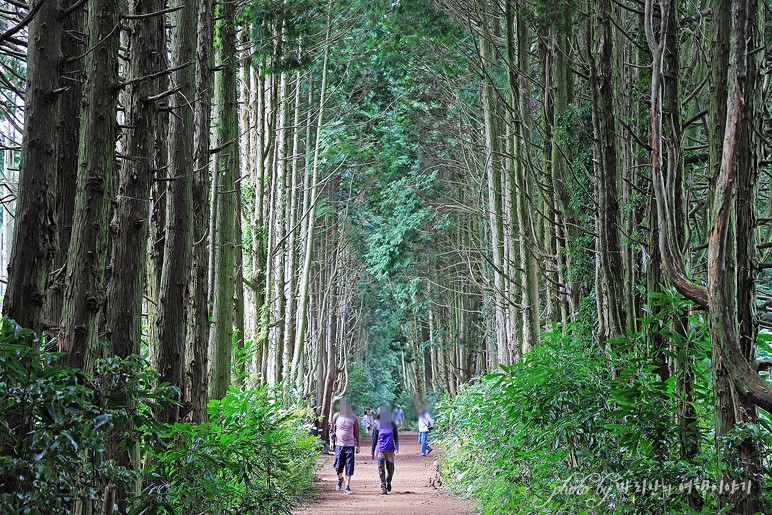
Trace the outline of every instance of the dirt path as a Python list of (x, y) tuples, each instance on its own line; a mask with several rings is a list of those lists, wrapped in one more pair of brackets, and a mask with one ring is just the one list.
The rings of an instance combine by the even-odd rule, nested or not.
[(400, 451), (397, 457), (392, 491), (387, 495), (382, 495), (378, 475), (377, 460), (371, 460), (370, 453), (369, 437), (363, 438), (363, 443), (367, 443), (356, 457), (355, 470), (351, 483), (352, 495), (344, 497), (343, 492), (335, 491), (336, 475), (332, 467), (333, 456), (322, 456), (317, 481), (321, 496), (315, 501), (292, 512), (296, 515), (347, 514), (366, 515), (402, 514), (407, 515), (451, 515), (472, 513), (473, 503), (457, 496), (435, 488), (431, 485), (437, 476), (434, 457), (442, 451), (436, 447), (429, 457), (420, 457), (420, 449), (416, 432), (400, 433)]

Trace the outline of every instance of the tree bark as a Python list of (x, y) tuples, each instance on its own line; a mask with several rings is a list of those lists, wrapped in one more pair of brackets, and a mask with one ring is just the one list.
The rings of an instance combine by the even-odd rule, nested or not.
[[(154, 183), (151, 190), (150, 223), (147, 264), (146, 285), (147, 335), (149, 359), (152, 368), (157, 370), (156, 358), (158, 354), (159, 344), (159, 332), (158, 318), (160, 314), (160, 289), (164, 255), (166, 223), (167, 195), (167, 183), (164, 179), (168, 178), (168, 162), (169, 158), (168, 143), (170, 115), (168, 111), (159, 112), (155, 135), (155, 152), (154, 159), (157, 164)], [(157, 57), (165, 69), (170, 67), (166, 52)], [(171, 89), (171, 83), (168, 77), (163, 77), (163, 89)]]
[(212, 300), (213, 304), (213, 321), (210, 331), (209, 349), (210, 355), (210, 398), (220, 399), (226, 394), (231, 378), (231, 373), (234, 315), (235, 269), (235, 253), (238, 249), (236, 239), (236, 196), (238, 192), (236, 180), (239, 169), (239, 134), (237, 92), (236, 11), (235, 3), (226, 3), (218, 7), (215, 39), (217, 43), (216, 63), (220, 70), (215, 77), (215, 99), (217, 108), (216, 147), (221, 148), (218, 158), (219, 166), (214, 172), (220, 175), (217, 205), (217, 218), (215, 240), (214, 283)]
[(199, 5), (197, 25), (198, 29), (196, 56), (195, 85), (197, 101), (194, 110), (194, 177), (193, 200), (193, 254), (189, 288), (190, 292), (190, 303), (187, 324), (186, 360), (190, 385), (189, 390), (192, 421), (199, 422), (205, 420), (208, 397), (208, 374), (209, 308), (208, 289), (209, 247), (206, 240), (209, 235), (210, 155), (210, 140), (212, 85), (212, 57), (214, 12), (212, 0), (202, 0)]
[[(126, 133), (123, 164), (120, 170), (118, 194), (111, 226), (112, 243), (111, 262), (111, 278), (108, 284), (105, 309), (106, 335), (110, 343), (110, 354), (122, 358), (139, 354), (142, 334), (142, 311), (149, 226), (150, 193), (156, 167), (154, 146), (158, 112), (156, 102), (149, 97), (160, 93), (161, 79), (157, 78), (134, 83), (128, 86), (126, 116), (130, 128)], [(128, 75), (131, 80), (162, 72), (162, 61), (157, 57), (165, 51), (164, 20), (162, 16), (148, 16), (164, 8), (165, 0), (132, 0), (129, 9), (130, 14), (147, 17), (130, 20), (129, 39), (130, 62)], [(135, 440), (125, 442), (120, 434), (110, 439), (106, 454), (118, 465), (134, 471), (141, 468), (139, 442)], [(139, 482), (130, 490), (117, 488), (108, 494), (122, 512), (130, 508), (128, 499), (139, 494)]]
[[(515, 16), (513, 6), (509, 5), (510, 24), (508, 24), (510, 61), (509, 68), (509, 77), (510, 95), (513, 112), (513, 162), (516, 193), (517, 219), (520, 247), (521, 286), (522, 340), (520, 351), (521, 355), (529, 352), (539, 344), (540, 332), (540, 306), (538, 277), (537, 279), (538, 266), (535, 253), (538, 248), (534, 228), (533, 206), (537, 205), (535, 188), (529, 188), (526, 168), (529, 161), (527, 142), (529, 138), (526, 120), (529, 110), (525, 89), (521, 83), (529, 72), (529, 42), (525, 22), (523, 15)], [(517, 46), (513, 46), (513, 39), (516, 35)], [(516, 62), (514, 53), (516, 49)]]
[(288, 203), (287, 170), (288, 123), (289, 99), (287, 94), (288, 80), (287, 72), (282, 71), (279, 78), (278, 95), (276, 100), (279, 113), (277, 119), (275, 143), (276, 144), (273, 177), (273, 188), (271, 196), (271, 210), (268, 253), (272, 262), (266, 294), (266, 304), (270, 308), (269, 329), (269, 339), (271, 362), (270, 382), (274, 384), (282, 381), (283, 373), (282, 365), (285, 321), (287, 315), (285, 301), (285, 266), (287, 251), (285, 237)]
[(289, 185), (290, 197), (286, 227), (287, 239), (286, 244), (287, 254), (285, 266), (285, 286), (284, 291), (285, 312), (284, 337), (282, 365), (284, 369), (283, 376), (289, 377), (291, 370), (295, 333), (297, 322), (295, 317), (296, 313), (297, 283), (297, 246), (296, 242), (299, 196), (299, 191), (301, 184), (299, 176), (301, 168), (299, 155), (300, 135), (301, 93), (301, 72), (296, 72), (295, 83), (293, 120), (290, 177)]
[[(755, 423), (757, 418), (754, 402), (769, 412), (772, 408), (772, 386), (758, 376), (755, 365), (756, 324), (755, 319), (755, 281), (757, 270), (754, 263), (755, 243), (755, 191), (758, 166), (752, 146), (754, 137), (752, 123), (759, 123), (748, 115), (757, 114), (755, 105), (758, 70), (755, 60), (749, 53), (754, 41), (758, 43), (757, 32), (749, 20), (756, 20), (757, 6), (756, 1), (732, 0), (731, 5), (731, 21), (727, 105), (720, 165), (715, 185), (714, 210), (708, 248), (708, 307), (712, 342), (718, 347), (736, 391), (735, 423)], [(749, 439), (738, 445), (740, 464), (743, 470), (742, 480), (750, 483), (750, 489), (722, 499), (722, 503), (733, 503), (737, 513), (751, 514), (761, 511), (761, 486), (758, 481), (759, 458), (757, 444)]]
[(614, 50), (612, 36), (611, 18), (613, 14), (610, 0), (601, 0), (593, 6), (593, 15), (591, 23), (590, 60), (590, 80), (592, 91), (593, 122), (595, 141), (594, 151), (595, 161), (595, 188), (598, 201), (598, 236), (596, 241), (598, 257), (599, 290), (595, 294), (602, 297), (604, 309), (598, 312), (599, 317), (604, 317), (603, 331), (596, 335), (601, 344), (606, 340), (624, 334), (628, 322), (621, 293), (624, 277), (620, 231), (621, 223), (618, 186), (619, 178), (615, 116), (614, 87), (612, 74)]
[[(60, 95), (59, 104), (59, 131), (57, 155), (58, 168), (57, 191), (57, 251), (51, 267), (50, 281), (43, 320), (51, 335), (57, 335), (61, 318), (64, 290), (65, 268), (71, 235), (77, 184), (78, 156), (78, 142), (80, 130), (80, 114), (81, 108), (83, 75), (81, 62), (72, 63), (68, 61), (84, 53), (85, 44), (76, 34), (83, 33), (86, 15), (85, 10), (81, 8), (69, 13), (63, 20), (63, 34), (61, 38), (61, 74), (68, 77), (66, 88)], [(67, 0), (65, 9), (73, 7), (78, 0)]]
[(498, 37), (497, 22), (491, 22), (489, 13), (481, 13), (485, 32), (480, 36), (480, 64), (482, 68), (482, 103), (485, 150), (485, 170), (487, 181), (487, 212), (489, 228), (493, 284), (492, 300), (495, 313), (496, 357), (495, 364), (508, 365), (513, 361), (509, 350), (507, 328), (507, 301), (505, 289), (504, 264), (504, 221), (502, 201), (502, 181), (503, 167), (501, 161), (501, 127), (499, 115), (499, 95), (489, 71), (494, 67), (494, 53), (490, 39)]
[(8, 269), (8, 281), (3, 302), (3, 314), (14, 320), (22, 326), (40, 332), (43, 328), (42, 312), (46, 295), (48, 276), (56, 251), (58, 223), (56, 198), (57, 194), (60, 111), (61, 84), (60, 63), (60, 50), (63, 28), (58, 18), (60, 6), (58, 0), (36, 0), (30, 3), (30, 9), (39, 8), (29, 25), (27, 64), (27, 85), (25, 93), (25, 114), (13, 241)]
[(79, 142), (79, 166), (73, 225), (77, 229), (73, 232), (68, 255), (59, 347), (66, 354), (62, 363), (89, 371), (93, 369), (97, 353), (99, 314), (103, 306), (105, 293), (105, 272), (108, 250), (108, 226), (111, 209), (112, 182), (115, 170), (116, 114), (118, 91), (118, 68), (119, 24), (124, 4), (116, 0), (88, 0), (88, 17), (89, 47), (94, 49), (85, 56), (85, 78)]
[[(169, 107), (173, 113), (170, 120), (168, 146), (168, 178), (166, 221), (163, 261), (159, 290), (158, 311), (158, 347), (156, 351), (156, 365), (160, 380), (179, 388), (179, 400), (186, 400), (185, 383), (186, 328), (189, 300), (188, 281), (192, 258), (192, 224), (194, 165), (193, 137), (194, 133), (195, 68), (194, 63), (198, 6), (194, 3), (186, 3), (172, 13), (171, 51), (172, 84), (179, 88), (179, 92), (169, 97)], [(180, 407), (165, 403), (158, 415), (158, 419), (172, 424), (180, 419)]]

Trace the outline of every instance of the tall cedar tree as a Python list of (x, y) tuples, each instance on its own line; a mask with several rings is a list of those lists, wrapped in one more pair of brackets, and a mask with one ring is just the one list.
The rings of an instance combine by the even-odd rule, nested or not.
[(210, 161), (210, 136), (212, 89), (213, 0), (201, 0), (199, 8), (195, 83), (198, 101), (195, 106), (194, 158), (193, 219), (193, 255), (189, 289), (190, 293), (187, 334), (187, 358), (189, 383), (189, 393), (193, 421), (204, 421), (208, 399), (208, 345), (210, 325), (208, 290), (209, 247), (206, 243), (209, 229)]
[(30, 7), (39, 9), (29, 25), (27, 64), (27, 85), (25, 95), (25, 114), (14, 235), (8, 271), (9, 278), (3, 302), (3, 313), (21, 325), (38, 331), (42, 330), (42, 316), (50, 268), (56, 247), (57, 219), (56, 205), (59, 138), (59, 110), (61, 93), (60, 52), (63, 30), (59, 14), (59, 1), (35, 0)]
[[(158, 343), (155, 349), (155, 364), (161, 380), (179, 388), (181, 399), (186, 399), (185, 383), (186, 329), (189, 299), (188, 282), (192, 256), (192, 239), (194, 160), (193, 139), (194, 135), (195, 67), (198, 4), (194, 2), (180, 3), (172, 14), (171, 55), (172, 83), (177, 92), (169, 97), (169, 108), (172, 113), (169, 124), (168, 153), (168, 179), (166, 221), (163, 260), (158, 299)], [(177, 422), (180, 417), (180, 406), (168, 404), (164, 406), (158, 416), (164, 422)]]
[(118, 53), (121, 14), (125, 14), (123, 2), (115, 0), (89, 0), (87, 4), (88, 13), (89, 51), (85, 57), (85, 65), (78, 159), (79, 163), (72, 235), (68, 254), (59, 346), (64, 353), (63, 363), (88, 371), (92, 370), (98, 353), (97, 344), (99, 320), (105, 297), (105, 273), (108, 251), (108, 226), (110, 218), (112, 186), (116, 163), (115, 149), (117, 128), (116, 115), (118, 92)]
[(236, 216), (241, 216), (236, 211), (236, 197), (239, 193), (236, 181), (239, 170), (239, 138), (237, 84), (238, 54), (236, 50), (236, 5), (228, 1), (218, 7), (216, 28), (217, 52), (216, 63), (220, 70), (215, 77), (215, 102), (217, 107), (216, 146), (218, 150), (215, 173), (220, 175), (218, 190), (212, 193), (217, 196), (216, 209), (215, 258), (211, 265), (214, 269), (213, 298), (213, 323), (211, 327), (209, 343), (211, 380), (210, 387), (210, 398), (220, 398), (224, 396), (230, 383), (234, 319), (235, 265), (235, 252), (240, 251), (241, 245), (236, 240)]
[[(130, 59), (127, 76), (128, 82), (126, 116), (128, 128), (125, 134), (125, 145), (113, 218), (111, 224), (112, 246), (110, 266), (111, 276), (108, 283), (105, 311), (107, 337), (110, 343), (110, 354), (122, 358), (139, 354), (142, 334), (142, 309), (145, 286), (146, 259), (149, 230), (149, 199), (155, 171), (155, 136), (158, 114), (157, 103), (162, 83), (160, 76), (163, 62), (159, 57), (165, 50), (164, 16), (157, 13), (165, 7), (165, 0), (132, 0), (129, 9), (129, 43)], [(117, 435), (111, 439), (106, 453), (117, 465), (136, 470), (141, 469), (139, 441), (125, 442)], [(129, 508), (129, 499), (139, 494), (139, 484), (132, 490), (108, 489), (108, 505), (117, 504), (123, 512)]]

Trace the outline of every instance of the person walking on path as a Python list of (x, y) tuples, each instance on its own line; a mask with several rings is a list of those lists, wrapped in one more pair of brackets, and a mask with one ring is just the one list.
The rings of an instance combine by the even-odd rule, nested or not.
[(401, 430), (402, 428), (403, 423), (404, 419), (404, 412), (401, 407), (400, 405), (397, 405), (395, 410), (394, 411), (394, 421), (396, 424), (398, 429)]
[(372, 408), (368, 408), (366, 412), (367, 419), (369, 427), (367, 433), (368, 437), (370, 435), (376, 419), (375, 412)]
[(381, 484), (381, 493), (384, 495), (391, 491), (392, 487), (391, 483), (394, 477), (395, 463), (395, 457), (399, 450), (399, 444), (398, 429), (396, 424), (390, 416), (391, 410), (389, 406), (381, 406), (379, 413), (379, 418), (373, 427), (373, 431), (371, 451), (371, 459), (375, 459), (376, 452), (377, 454), (379, 475)]
[(367, 436), (371, 435), (372, 425), (373, 425), (368, 414), (368, 413), (367, 409), (360, 419), (360, 426), (364, 429)]
[(419, 415), (418, 419), (419, 433), (419, 442), (421, 445), (421, 452), (420, 456), (427, 456), (433, 451), (432, 447), (428, 445), (428, 439), (429, 433), (433, 428), (434, 420), (422, 404), (418, 404), (418, 409)]
[[(334, 465), (338, 478), (336, 486), (336, 491), (343, 489), (345, 495), (351, 495), (350, 482), (354, 472), (355, 454), (360, 452), (360, 430), (358, 418), (353, 412), (353, 407), (349, 399), (343, 398), (340, 402), (340, 411), (333, 416), (331, 428), (331, 438), (335, 446), (335, 458)], [(345, 488), (343, 473), (345, 468)]]

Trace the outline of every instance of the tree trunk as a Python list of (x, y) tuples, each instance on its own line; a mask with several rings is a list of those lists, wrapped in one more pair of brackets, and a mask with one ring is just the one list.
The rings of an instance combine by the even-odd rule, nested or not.
[[(56, 251), (58, 222), (56, 199), (58, 174), (57, 174), (60, 131), (60, 100), (61, 96), (60, 51), (63, 29), (59, 16), (59, 0), (36, 0), (30, 3), (31, 10), (41, 5), (29, 25), (27, 64), (27, 85), (25, 93), (25, 114), (13, 241), (8, 269), (8, 281), (3, 302), (3, 314), (14, 320), (22, 326), (40, 332), (43, 328), (42, 312), (46, 295), (48, 276)], [(95, 58), (86, 63), (93, 67)]]
[(297, 246), (296, 242), (300, 181), (299, 175), (301, 167), (299, 155), (300, 133), (301, 93), (301, 73), (296, 71), (295, 85), (292, 144), (291, 155), (291, 176), (289, 185), (290, 193), (290, 200), (288, 208), (288, 216), (286, 224), (287, 238), (286, 246), (287, 252), (285, 267), (285, 286), (284, 290), (285, 300), (285, 312), (284, 337), (282, 365), (284, 369), (283, 376), (288, 377), (291, 371), (296, 324), (297, 272)]
[(210, 387), (210, 398), (220, 399), (226, 394), (231, 378), (231, 373), (234, 315), (235, 269), (235, 252), (240, 250), (236, 241), (236, 196), (238, 192), (236, 180), (239, 169), (239, 135), (237, 90), (236, 13), (236, 6), (232, 2), (218, 6), (215, 38), (217, 43), (216, 64), (221, 69), (215, 77), (215, 100), (217, 108), (216, 147), (220, 149), (218, 158), (219, 166), (215, 171), (220, 177), (217, 195), (217, 221), (216, 225), (213, 298), (213, 322), (211, 327), (209, 344), (211, 380)]
[[(123, 164), (120, 171), (119, 185), (114, 216), (111, 223), (112, 247), (110, 268), (112, 272), (108, 285), (105, 305), (107, 336), (111, 344), (110, 354), (123, 358), (140, 353), (142, 330), (142, 311), (149, 226), (149, 200), (156, 164), (153, 160), (157, 117), (156, 101), (149, 98), (160, 93), (161, 80), (157, 78), (152, 80), (143, 80), (130, 85), (127, 94), (126, 118), (130, 127), (126, 133)], [(130, 80), (152, 75), (162, 71), (162, 61), (157, 57), (165, 51), (165, 34), (162, 15), (130, 20), (129, 38), (130, 60), (128, 76)], [(117, 435), (109, 441), (107, 455), (118, 464), (133, 471), (141, 468), (139, 442), (135, 440), (127, 442)], [(148, 15), (164, 9), (164, 0), (132, 0), (129, 13), (137, 16)], [(122, 512), (129, 508), (128, 499), (139, 494), (138, 482), (133, 490), (116, 489), (109, 494)]]
[(322, 76), (320, 88), (320, 96), (311, 180), (311, 185), (309, 193), (310, 201), (309, 210), (304, 215), (309, 217), (307, 231), (304, 235), (305, 246), (303, 264), (299, 286), (298, 305), (296, 319), (298, 324), (293, 352), (292, 369), (290, 381), (295, 384), (301, 380), (298, 373), (303, 352), (306, 335), (310, 269), (312, 260), (314, 235), (316, 218), (315, 209), (318, 193), (318, 173), (320, 156), (321, 136), (326, 105), (328, 63), (330, 54), (332, 19), (332, 13), (335, 1), (331, 1), (328, 8), (325, 38), (324, 54), (322, 66)]
[(596, 242), (599, 261), (598, 269), (600, 290), (595, 294), (603, 298), (604, 309), (597, 314), (605, 320), (603, 334), (598, 333), (597, 338), (602, 343), (607, 339), (622, 335), (628, 323), (621, 293), (624, 277), (620, 236), (621, 218), (618, 187), (619, 177), (614, 101), (613, 67), (614, 46), (613, 48), (611, 18), (613, 14), (610, 0), (601, 0), (593, 6), (593, 16), (591, 22), (590, 55), (594, 56), (590, 61), (590, 79), (592, 91), (593, 120), (595, 143), (594, 151), (595, 173), (595, 188), (598, 201), (598, 236)]
[(505, 7), (506, 31), (506, 46), (510, 110), (509, 122), (511, 127), (512, 149), (511, 165), (512, 187), (509, 194), (513, 196), (511, 203), (517, 209), (512, 217), (511, 224), (518, 229), (519, 249), (520, 306), (522, 329), (522, 340), (520, 344), (519, 355), (525, 354), (539, 343), (540, 329), (540, 309), (538, 277), (537, 279), (538, 266), (534, 252), (537, 248), (534, 231), (534, 221), (531, 213), (537, 202), (535, 192), (528, 186), (526, 166), (529, 161), (527, 143), (528, 139), (526, 119), (529, 111), (523, 85), (524, 75), (528, 75), (529, 61), (529, 43), (525, 22), (521, 15), (517, 16), (513, 0), (507, 0)]
[[(727, 90), (727, 70), (729, 66), (729, 36), (731, 29), (731, 1), (716, 0), (712, 6), (712, 38), (710, 60), (710, 71), (708, 115), (709, 119), (708, 129), (709, 155), (710, 192), (712, 197), (715, 178), (719, 174), (724, 131), (726, 122)], [(721, 351), (719, 345), (712, 345), (711, 353), (715, 414), (715, 430), (717, 450), (720, 464), (730, 462), (734, 457), (734, 450), (718, 443), (735, 427), (735, 415), (737, 411), (737, 399), (732, 387), (731, 379), (721, 356)], [(729, 495), (723, 492), (718, 498), (718, 507), (722, 508), (730, 504)], [(718, 481), (726, 476), (719, 474)], [(713, 206), (709, 206), (709, 211), (713, 212)]]
[[(155, 136), (155, 155), (156, 169), (155, 180), (151, 191), (150, 224), (148, 249), (146, 283), (147, 335), (149, 360), (152, 368), (157, 370), (156, 358), (158, 354), (159, 343), (158, 330), (158, 317), (160, 313), (160, 288), (163, 265), (165, 241), (167, 198), (167, 186), (169, 154), (168, 149), (169, 124), (170, 118), (168, 110), (159, 113)], [(155, 57), (161, 61), (163, 68), (170, 68), (166, 51), (161, 55)], [(164, 89), (171, 89), (171, 82), (167, 76), (162, 79)]]
[[(485, 169), (487, 180), (487, 211), (490, 234), (492, 283), (493, 287), (492, 298), (495, 312), (496, 364), (509, 365), (512, 360), (509, 351), (507, 333), (507, 301), (505, 291), (504, 262), (504, 228), (502, 198), (502, 179), (500, 119), (498, 114), (500, 110), (496, 87), (487, 71), (482, 76), (482, 104), (484, 123), (485, 157)], [(498, 30), (494, 29), (497, 22), (492, 23), (488, 18), (489, 14), (483, 14), (485, 30), (480, 39), (480, 54), (481, 64), (485, 70), (494, 68), (494, 54), (490, 39), (498, 36)]]
[(579, 300), (578, 291), (580, 286), (572, 278), (570, 245), (577, 237), (575, 228), (578, 224), (570, 203), (567, 167), (572, 165), (566, 160), (563, 137), (559, 136), (563, 131), (557, 131), (568, 107), (572, 87), (571, 72), (569, 66), (570, 46), (566, 35), (569, 30), (570, 18), (564, 14), (551, 34), (548, 52), (550, 56), (550, 76), (549, 95), (552, 105), (549, 127), (550, 138), (549, 161), (552, 201), (554, 205), (554, 213), (551, 219), (551, 228), (553, 232), (556, 271), (555, 282), (551, 287), (555, 309), (552, 321), (561, 323), (564, 331), (569, 321), (574, 321)]
[(265, 341), (264, 328), (262, 323), (264, 294), (266, 286), (266, 247), (263, 215), (265, 191), (265, 163), (263, 153), (265, 134), (265, 121), (267, 117), (264, 109), (265, 103), (265, 77), (260, 69), (251, 69), (251, 75), (254, 85), (252, 89), (256, 129), (252, 149), (252, 164), (253, 168), (252, 183), (254, 194), (254, 204), (251, 210), (250, 224), (252, 236), (252, 282), (251, 290), (255, 299), (254, 313), (255, 317), (255, 326), (253, 338), (256, 351), (253, 361), (254, 372), (253, 383), (264, 383), (266, 379), (262, 369), (265, 354), (264, 345)]
[[(68, 61), (84, 53), (85, 43), (76, 35), (84, 32), (86, 14), (84, 9), (76, 9), (63, 19), (63, 34), (61, 39), (62, 69), (61, 74), (70, 78), (67, 84), (67, 90), (61, 93), (59, 101), (59, 146), (57, 150), (58, 171), (57, 188), (57, 252), (52, 264), (49, 289), (47, 294), (43, 322), (45, 326), (50, 327), (50, 332), (53, 336), (58, 332), (62, 309), (64, 289), (64, 273), (72, 230), (72, 223), (77, 184), (78, 152), (83, 75), (80, 62)], [(66, 0), (66, 8), (72, 7), (78, 0)]]
[(282, 380), (283, 368), (282, 363), (283, 353), (285, 319), (287, 315), (285, 301), (285, 264), (287, 252), (285, 237), (288, 204), (287, 171), (287, 152), (289, 128), (289, 99), (287, 94), (288, 73), (280, 72), (277, 101), (279, 112), (277, 120), (274, 176), (271, 207), (269, 247), (268, 255), (272, 258), (266, 301), (270, 311), (269, 339), (272, 373), (270, 383), (277, 383)]
[[(158, 313), (158, 332), (159, 344), (156, 350), (156, 366), (162, 382), (166, 382), (179, 389), (179, 399), (187, 400), (185, 389), (186, 326), (189, 301), (188, 282), (192, 260), (192, 204), (194, 172), (194, 150), (193, 146), (194, 124), (195, 74), (194, 58), (196, 45), (197, 7), (196, 3), (189, 3), (172, 13), (171, 51), (172, 81), (180, 91), (169, 97), (169, 106), (172, 111), (169, 127), (168, 158), (168, 177), (166, 225), (162, 271), (159, 288)], [(170, 423), (180, 421), (180, 407), (169, 404), (163, 406), (158, 416), (159, 420)]]
[[(149, 221), (149, 198), (155, 170), (154, 152), (157, 109), (155, 101), (148, 98), (160, 92), (160, 79), (138, 81), (128, 86), (126, 116), (129, 127), (126, 133), (124, 157), (120, 171), (118, 193), (115, 203), (114, 215), (110, 225), (112, 251), (111, 262), (112, 277), (108, 284), (106, 306), (107, 336), (110, 341), (112, 355), (124, 357), (139, 353), (142, 330), (142, 306)], [(161, 72), (161, 61), (155, 57), (164, 51), (165, 40), (161, 15), (130, 20), (130, 65), (128, 77), (131, 80)], [(132, 0), (129, 11), (133, 15), (148, 15), (164, 8), (164, 0)]]
[(210, 144), (212, 81), (213, 9), (213, 0), (202, 0), (199, 5), (198, 18), (195, 82), (197, 102), (194, 109), (194, 176), (193, 199), (193, 254), (189, 288), (190, 292), (190, 303), (187, 324), (187, 362), (190, 385), (189, 390), (192, 420), (198, 422), (205, 420), (208, 397), (208, 365), (209, 317), (208, 288), (209, 248), (207, 238), (209, 230)]
[(96, 359), (99, 317), (105, 294), (105, 271), (108, 252), (108, 225), (110, 217), (112, 184), (115, 168), (116, 120), (118, 68), (119, 22), (124, 3), (114, 0), (88, 0), (88, 16), (89, 48), (97, 47), (85, 56), (85, 78), (79, 142), (79, 161), (77, 189), (72, 226), (78, 228), (72, 235), (68, 255), (59, 347), (66, 355), (63, 359), (64, 364), (92, 371)]
[[(756, 179), (758, 175), (754, 123), (761, 123), (762, 116), (758, 111), (758, 58), (749, 55), (749, 50), (758, 48), (759, 40), (755, 23), (758, 8), (755, 0), (733, 0), (730, 11), (720, 7), (719, 11), (731, 16), (725, 124), (712, 213), (708, 255), (708, 303), (711, 335), (714, 346), (719, 346), (721, 358), (715, 366), (726, 364), (732, 381), (733, 425), (758, 423), (754, 402), (766, 401), (765, 409), (770, 409), (766, 399), (749, 399), (748, 395), (755, 393), (753, 383), (765, 383), (750, 364), (755, 362), (757, 329), (755, 310), (755, 215)], [(734, 504), (733, 513), (751, 514), (762, 511), (759, 477), (760, 463), (758, 444), (749, 437), (740, 443), (736, 449), (719, 449), (727, 453), (722, 457), (732, 470), (742, 470), (741, 477), (729, 477), (730, 480), (742, 481), (743, 489), (720, 498), (719, 505)], [(766, 394), (759, 397), (768, 397), (771, 390), (767, 384)]]

